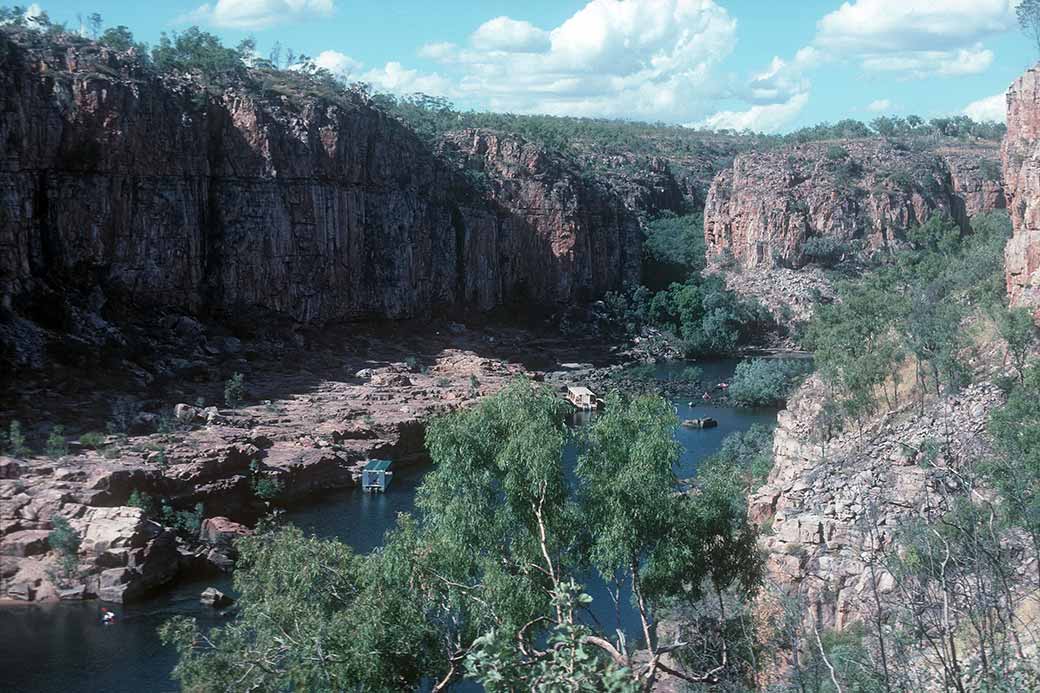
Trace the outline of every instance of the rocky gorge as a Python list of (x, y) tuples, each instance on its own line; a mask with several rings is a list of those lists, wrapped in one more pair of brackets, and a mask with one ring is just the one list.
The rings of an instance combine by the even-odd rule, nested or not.
[[(988, 142), (875, 138), (749, 147), (720, 137), (703, 152), (662, 156), (600, 154), (589, 148), (559, 149), (511, 132), (470, 126), (425, 138), (359, 91), (330, 96), (297, 83), (208, 85), (196, 75), (154, 74), (123, 53), (83, 42), (14, 41), (0, 32), (0, 84), (6, 90), (0, 170), (0, 360), (12, 377), (0, 387), (3, 421), (22, 420), (37, 446), (57, 424), (71, 428), (67, 449), (0, 457), (0, 599), (136, 601), (183, 577), (231, 570), (234, 540), (270, 509), (308, 503), (323, 493), (352, 486), (364, 460), (386, 456), (403, 465), (424, 460), (424, 431), (430, 417), (471, 405), (521, 376), (562, 386), (577, 376), (609, 387), (624, 362), (656, 354), (527, 324), (519, 313), (557, 316), (640, 281), (645, 222), (662, 214), (703, 209), (709, 270), (723, 273), (730, 289), (760, 299), (778, 319), (804, 324), (818, 304), (836, 299), (823, 254), (855, 265), (906, 243), (906, 232), (938, 212), (962, 225), (979, 213), (1009, 208), (1016, 231), (1007, 251), (1007, 285), (1014, 304), (1035, 305), (1038, 233), (1032, 220), (1037, 76), (1028, 72), (1009, 92), (1009, 130), (1002, 152)], [(891, 542), (894, 526), (935, 512), (962, 468), (987, 449), (985, 418), (1002, 403), (1003, 344), (995, 343), (973, 363), (971, 387), (869, 418), (834, 436), (824, 430), (828, 394), (818, 377), (809, 380), (780, 415), (769, 478), (748, 500), (774, 584), (807, 600), (823, 627), (841, 629), (861, 621), (875, 589), (890, 590), (890, 575), (877, 579), (872, 551)], [(72, 579), (62, 576), (61, 555), (50, 539), (59, 517), (82, 538)], [(225, 401), (223, 387), (240, 375), (249, 394), (244, 405)], [(165, 503), (162, 514), (141, 504)]]
[(5, 107), (0, 136), (4, 144), (0, 189), (0, 294), (5, 308), (23, 321), (4, 321), (5, 356), (19, 368), (41, 362), (27, 344), (47, 345), (56, 330), (99, 342), (111, 336), (92, 317), (166, 308), (222, 316), (277, 314), (300, 323), (369, 319), (398, 319), (519, 304), (551, 310), (639, 280), (639, 222), (622, 198), (600, 180), (585, 178), (567, 161), (520, 139), (473, 132), (459, 133), (442, 144), (453, 156), (439, 155), (404, 125), (367, 103), (363, 95), (343, 92), (334, 98), (294, 85), (213, 87), (189, 75), (155, 75), (125, 54), (92, 44), (55, 43), (29, 35), (16, 42), (5, 32), (0, 49)]

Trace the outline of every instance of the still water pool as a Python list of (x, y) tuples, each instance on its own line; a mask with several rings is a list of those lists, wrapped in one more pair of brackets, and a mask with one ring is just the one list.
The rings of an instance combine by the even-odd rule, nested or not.
[[(198, 603), (199, 593), (209, 584), (230, 592), (230, 579), (185, 584), (140, 604), (112, 607), (119, 617), (116, 626), (99, 625), (99, 603), (0, 606), (0, 691), (15, 693), (135, 693), (179, 690), (170, 677), (176, 655), (160, 643), (155, 629), (173, 615), (193, 615), (205, 624), (218, 625), (223, 617)], [(393, 526), (397, 513), (412, 511), (416, 491), (428, 467), (396, 469), (393, 483), (386, 494), (371, 495), (352, 490), (325, 497), (309, 507), (288, 512), (288, 519), (308, 532), (327, 538), (338, 538), (365, 553), (380, 545), (385, 531)], [(756, 423), (771, 425), (776, 421), (775, 409), (745, 409), (710, 405), (696, 399), (693, 408), (685, 398), (673, 401), (679, 419), (711, 417), (720, 422), (717, 428), (702, 430), (678, 428), (675, 436), (684, 449), (676, 472), (681, 478), (693, 475), (700, 460), (716, 451), (727, 434), (746, 430)], [(614, 614), (604, 586), (591, 579), (588, 591), (594, 599), (593, 613), (602, 623), (614, 623)], [(737, 360), (726, 360), (700, 365), (707, 383), (729, 381)], [(680, 364), (659, 365), (660, 377), (675, 377), (684, 367)], [(634, 613), (622, 614), (624, 630), (636, 633)], [(573, 463), (578, 451), (573, 445), (567, 450), (568, 462)]]

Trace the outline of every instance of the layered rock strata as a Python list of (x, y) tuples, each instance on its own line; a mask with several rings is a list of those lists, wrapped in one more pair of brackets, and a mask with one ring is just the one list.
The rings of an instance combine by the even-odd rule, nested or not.
[(709, 261), (719, 266), (732, 264), (745, 269), (782, 267), (798, 269), (823, 253), (843, 255), (866, 254), (901, 245), (906, 231), (937, 213), (947, 215), (965, 226), (970, 216), (1004, 206), (996, 148), (984, 144), (940, 148), (932, 152), (918, 144), (878, 139), (803, 144), (737, 155), (731, 168), (721, 172), (710, 187), (705, 209), (705, 234)]
[(1002, 155), (1008, 206), (1010, 210), (1014, 233), (1006, 248), (1005, 257), (1007, 288), (1012, 304), (1035, 308), (1040, 319), (1040, 68), (1032, 68), (1013, 83), (1007, 93), (1007, 132), (1004, 142)]

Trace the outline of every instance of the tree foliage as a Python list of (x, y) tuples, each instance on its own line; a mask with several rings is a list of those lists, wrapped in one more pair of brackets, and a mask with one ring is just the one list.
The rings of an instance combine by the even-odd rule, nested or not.
[[(643, 690), (671, 669), (665, 657), (689, 647), (689, 643), (665, 641), (656, 626), (674, 605), (751, 593), (759, 581), (761, 566), (734, 475), (705, 473), (691, 493), (681, 493), (673, 471), (679, 452), (673, 437), (675, 417), (663, 399), (611, 397), (605, 413), (589, 428), (575, 474), (569, 475), (563, 451), (569, 440), (556, 394), (542, 387), (520, 381), (471, 409), (436, 419), (428, 430), (428, 447), (435, 466), (418, 492), (416, 517), (402, 515), (382, 548), (363, 558), (337, 542), (308, 538), (294, 528), (275, 528), (240, 541), (241, 563), (235, 575), (241, 613), (233, 623), (203, 634), (190, 619), (173, 620), (164, 629), (164, 638), (178, 647), (180, 659), (176, 674), (187, 689), (399, 690), (425, 683), (438, 691), (462, 677), (480, 682), (487, 690)], [(581, 584), (594, 570), (610, 585), (619, 609), (633, 609), (642, 631), (621, 636), (614, 626), (588, 618), (589, 598)], [(706, 671), (676, 672), (692, 681), (716, 682), (731, 670), (726, 647)], [(710, 626), (723, 632), (725, 618)]]
[(997, 315), (1003, 310), (1003, 248), (1011, 229), (1006, 215), (989, 214), (972, 220), (973, 232), (967, 235), (949, 218), (937, 215), (907, 233), (907, 248), (895, 252), (866, 277), (838, 285), (838, 301), (818, 308), (805, 339), (813, 351), (816, 367), (846, 416), (853, 419), (884, 405), (893, 409), (898, 403), (908, 358), (922, 406), (925, 393), (957, 389), (966, 382), (965, 352), (971, 345), (962, 324), (973, 306)]

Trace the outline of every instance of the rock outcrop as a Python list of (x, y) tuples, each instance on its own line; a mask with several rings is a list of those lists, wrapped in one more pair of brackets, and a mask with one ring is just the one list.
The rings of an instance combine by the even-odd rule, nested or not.
[(1003, 163), (1008, 206), (1010, 210), (1014, 233), (1006, 248), (1005, 261), (1008, 292), (1013, 305), (1035, 307), (1040, 319), (1040, 68), (1032, 68), (1013, 83), (1007, 94), (1007, 132), (1003, 147)]
[(767, 571), (774, 582), (787, 592), (804, 598), (825, 627), (843, 628), (871, 614), (872, 579), (883, 594), (893, 588), (892, 577), (879, 565), (871, 563), (909, 521), (928, 518), (945, 509), (947, 493), (959, 488), (961, 466), (974, 464), (988, 449), (984, 431), (989, 412), (1003, 402), (1003, 393), (986, 381), (928, 404), (923, 414), (911, 403), (897, 411), (865, 422), (862, 430), (851, 430), (825, 442), (822, 413), (829, 396), (816, 375), (804, 385), (779, 415), (774, 440), (774, 466), (766, 484), (749, 498), (750, 518), (764, 529), (763, 546), (767, 553)]
[(5, 33), (0, 39), (0, 231), (0, 294), (5, 308), (58, 331), (118, 306), (173, 308), (216, 315), (268, 310), (301, 322), (415, 317), (453, 309), (487, 310), (513, 301), (552, 309), (638, 279), (639, 237), (636, 221), (610, 187), (586, 181), (574, 167), (516, 138), (505, 140), (468, 133), (456, 140), (470, 162), (479, 159), (484, 180), (476, 181), (439, 156), (405, 125), (371, 105), (363, 95), (341, 92), (316, 95), (305, 83), (267, 86), (258, 74), (218, 88), (190, 75), (158, 75), (123, 54), (77, 40), (24, 37), (17, 42)]
[(965, 225), (972, 214), (1004, 206), (996, 148), (982, 144), (931, 151), (917, 144), (885, 139), (870, 139), (802, 144), (738, 155), (732, 166), (717, 176), (709, 192), (705, 210), (705, 234), (709, 260), (718, 266), (734, 261), (743, 268), (802, 267), (821, 251), (840, 254), (869, 253), (902, 244), (906, 230), (941, 212)]

